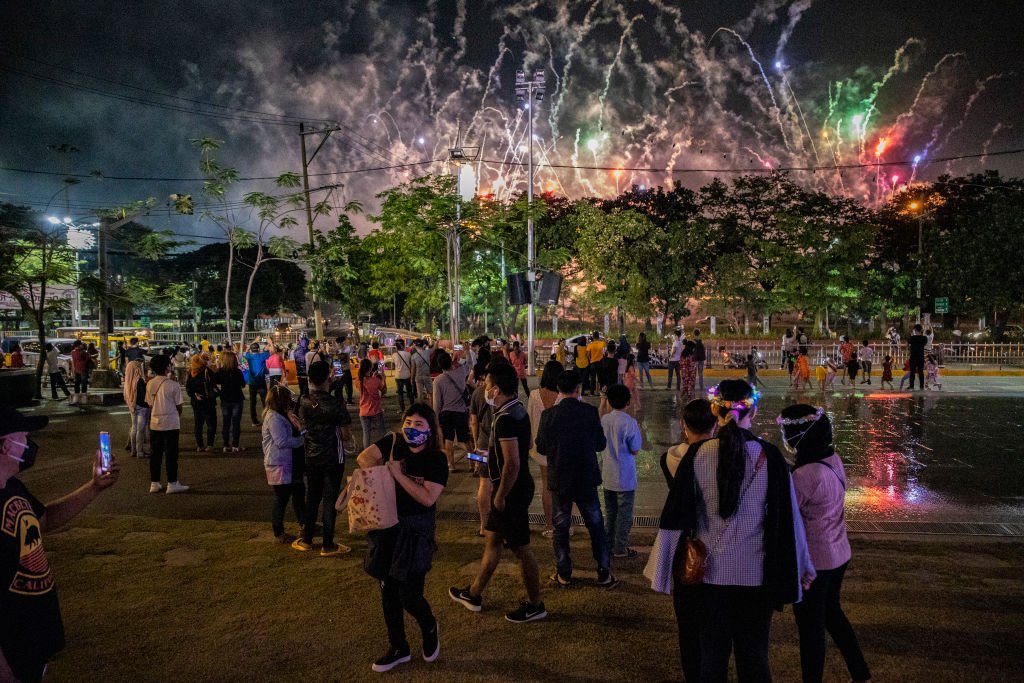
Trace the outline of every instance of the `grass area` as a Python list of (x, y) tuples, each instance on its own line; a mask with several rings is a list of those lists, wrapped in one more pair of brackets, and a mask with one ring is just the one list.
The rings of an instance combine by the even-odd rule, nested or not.
[[(362, 572), (363, 539), (349, 539), (355, 552), (340, 558), (321, 558), (315, 553), (302, 554), (272, 542), (268, 523), (162, 520), (90, 511), (66, 532), (49, 535), (45, 541), (58, 579), (69, 647), (52, 663), (50, 680), (353, 681), (378, 679), (368, 666), (387, 646), (376, 584)], [(503, 563), (486, 594), (483, 613), (474, 615), (447, 599), (448, 585), (468, 583), (482, 549), (473, 525), (441, 521), (436, 565), (428, 577), (427, 594), (441, 625), (442, 658), (430, 665), (417, 658), (399, 670), (404, 680), (663, 681), (680, 679), (671, 599), (651, 592), (640, 574), (645, 555), (617, 570), (623, 584), (609, 592), (587, 585), (571, 590), (544, 590), (549, 620), (515, 627), (503, 619), (504, 612), (517, 606), (522, 590), (515, 565)], [(845, 588), (845, 604), (878, 681), (1006, 681), (1020, 673), (1020, 633), (1024, 623), (1024, 544), (899, 543), (858, 540)], [(772, 662), (777, 681), (799, 681), (798, 645), (791, 610), (773, 620)], [(572, 542), (581, 578), (594, 575), (584, 532)], [(835, 649), (830, 647), (825, 680), (849, 680)], [(534, 547), (546, 573), (552, 565), (550, 547), (537, 536)], [(420, 644), (416, 625), (408, 619), (410, 642), (416, 655)]]

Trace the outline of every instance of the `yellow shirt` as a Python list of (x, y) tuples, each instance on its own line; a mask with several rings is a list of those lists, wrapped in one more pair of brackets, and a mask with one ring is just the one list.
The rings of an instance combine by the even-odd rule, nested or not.
[(818, 365), (815, 370), (816, 380), (821, 381), (826, 378), (826, 369), (824, 366)]
[(586, 346), (589, 353), (589, 360), (591, 364), (598, 363), (602, 360), (606, 346), (606, 342), (601, 339), (599, 339), (592, 341)]
[(577, 368), (584, 369), (589, 366), (589, 357), (586, 346), (580, 344), (575, 347), (575, 363)]

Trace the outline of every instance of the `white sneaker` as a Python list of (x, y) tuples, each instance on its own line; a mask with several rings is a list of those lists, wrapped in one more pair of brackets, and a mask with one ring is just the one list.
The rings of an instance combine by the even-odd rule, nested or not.
[(149, 493), (158, 493), (162, 491), (162, 484), (159, 482), (152, 482), (149, 489)]
[(182, 493), (188, 491), (190, 487), (181, 483), (176, 481), (168, 483), (166, 493), (171, 494)]

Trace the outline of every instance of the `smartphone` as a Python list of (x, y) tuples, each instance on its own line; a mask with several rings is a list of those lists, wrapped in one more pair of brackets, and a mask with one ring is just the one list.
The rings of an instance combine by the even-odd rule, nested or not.
[(466, 457), (471, 460), (485, 464), (488, 462), (488, 455), (487, 451), (471, 452), (468, 452)]
[(343, 375), (342, 362), (339, 360), (332, 361), (333, 373), (334, 377), (340, 377)]
[(108, 432), (99, 432), (100, 452), (100, 473), (105, 474), (111, 470), (111, 456), (110, 437)]

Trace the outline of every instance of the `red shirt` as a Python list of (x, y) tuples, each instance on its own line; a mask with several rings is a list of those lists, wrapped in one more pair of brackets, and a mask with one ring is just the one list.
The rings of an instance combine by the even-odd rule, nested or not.
[(80, 347), (72, 350), (71, 355), (74, 372), (77, 374), (84, 374), (87, 372), (89, 359), (88, 354), (85, 349)]
[(382, 390), (383, 380), (378, 376), (374, 375), (370, 375), (363, 380), (360, 385), (359, 413), (360, 417), (365, 417), (374, 416), (383, 413), (381, 388)]

